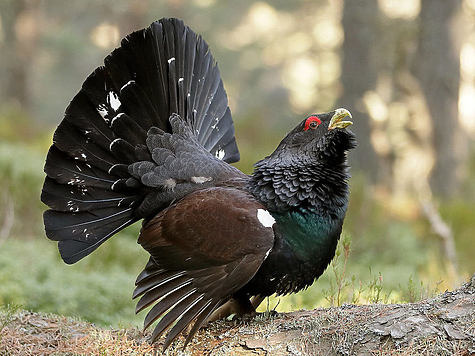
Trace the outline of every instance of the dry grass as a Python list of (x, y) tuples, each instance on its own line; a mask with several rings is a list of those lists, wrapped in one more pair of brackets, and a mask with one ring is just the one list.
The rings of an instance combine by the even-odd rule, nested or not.
[[(167, 351), (167, 355), (264, 355), (323, 355), (348, 356), (359, 355), (382, 356), (467, 356), (475, 354), (475, 280), (452, 292), (446, 292), (433, 298), (414, 303), (400, 304), (345, 305), (338, 307), (286, 313), (266, 313), (248, 322), (217, 321), (199, 332), (185, 351), (181, 350), (184, 338), (180, 337)], [(64, 355), (161, 355), (163, 339), (151, 346), (147, 341), (149, 334), (135, 328), (121, 329), (102, 329), (77, 319), (24, 311), (17, 308), (5, 307), (0, 309), (0, 355)]]
[(128, 355), (135, 356), (156, 355), (155, 347), (146, 342), (143, 334), (136, 328), (115, 330), (100, 329), (92, 325), (79, 320), (59, 316), (33, 313), (20, 310), (13, 313), (7, 309), (0, 317), (0, 355), (12, 355), (62, 355), (66, 356), (81, 355)]
[(444, 338), (433, 335), (418, 341), (417, 343), (413, 342), (407, 347), (403, 348), (396, 348), (393, 343), (388, 341), (388, 343), (382, 346), (379, 350), (375, 350), (372, 352), (372, 356), (432, 356), (436, 355), (459, 356), (468, 356), (474, 354), (468, 350), (467, 342), (463, 341), (450, 341)]

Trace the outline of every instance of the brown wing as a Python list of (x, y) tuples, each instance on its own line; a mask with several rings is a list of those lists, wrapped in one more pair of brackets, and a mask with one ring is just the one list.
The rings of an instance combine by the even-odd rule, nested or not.
[(151, 254), (151, 259), (137, 280), (134, 297), (142, 296), (137, 305), (137, 312), (156, 303), (145, 318), (144, 327), (146, 328), (164, 314), (154, 330), (152, 341), (156, 340), (172, 323), (177, 322), (166, 337), (165, 349), (183, 329), (194, 321), (194, 325), (185, 341), (186, 345), (209, 315), (249, 281), (255, 274), (270, 251), (274, 242), (273, 219), (263, 206), (249, 194), (241, 190), (230, 188), (215, 187), (195, 192), (160, 213), (152, 220), (144, 225), (138, 242)]

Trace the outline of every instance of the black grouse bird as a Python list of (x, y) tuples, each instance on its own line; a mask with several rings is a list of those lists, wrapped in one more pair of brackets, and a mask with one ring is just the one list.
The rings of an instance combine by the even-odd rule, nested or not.
[(145, 219), (138, 241), (151, 257), (136, 281), (134, 298), (139, 297), (137, 312), (153, 305), (145, 319), (145, 329), (160, 318), (152, 337), (153, 342), (172, 325), (164, 344), (165, 348), (188, 326), (187, 344), (205, 321), (234, 313), (241, 315), (253, 315), (257, 306), (266, 296), (293, 293), (308, 287), (322, 274), (334, 255), (348, 204), (348, 182), (347, 151), (356, 146), (354, 135), (345, 129), (351, 122), (342, 120), (351, 114), (345, 109), (307, 117), (286, 136), (271, 155), (256, 163), (254, 172), (250, 177), (229, 164), (239, 160), (232, 119), (218, 68), (205, 41), (177, 19), (162, 19), (149, 27), (126, 36), (121, 43), (87, 79), (66, 110), (64, 118), (56, 130), (45, 164), (46, 177), (41, 198), (51, 209), (44, 213), (47, 238), (58, 242), (60, 254), (66, 263), (72, 264), (91, 253), (115, 233), (140, 219)]

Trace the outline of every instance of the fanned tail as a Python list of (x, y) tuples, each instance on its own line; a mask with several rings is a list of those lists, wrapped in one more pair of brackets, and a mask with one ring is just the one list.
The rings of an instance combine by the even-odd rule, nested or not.
[[(105, 65), (96, 69), (87, 79), (66, 110), (64, 118), (56, 130), (45, 164), (46, 177), (41, 198), (51, 209), (46, 211), (44, 215), (46, 234), (51, 240), (58, 241), (61, 255), (66, 263), (75, 263), (93, 251), (116, 232), (144, 217), (137, 213), (137, 209), (152, 192), (150, 187), (143, 184), (139, 174), (132, 175), (131, 167), (134, 163), (153, 160), (147, 141), (149, 130), (154, 127), (169, 133), (173, 132), (169, 118), (177, 113), (191, 128), (197, 142), (213, 155), (229, 163), (239, 161), (239, 154), (234, 135), (234, 127), (219, 71), (206, 43), (180, 21), (176, 19), (162, 19), (145, 29), (132, 33), (123, 39), (120, 46), (105, 59)], [(169, 194), (170, 203), (174, 198)]]

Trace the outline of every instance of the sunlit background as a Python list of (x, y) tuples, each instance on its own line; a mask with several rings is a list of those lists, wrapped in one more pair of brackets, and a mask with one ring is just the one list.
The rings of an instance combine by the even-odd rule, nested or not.
[(236, 136), (243, 160), (235, 165), (248, 174), (252, 172), (252, 164), (272, 151), (285, 134), (307, 115), (343, 107), (351, 110), (359, 146), (349, 157), (352, 170), (350, 207), (344, 228), (345, 244), (340, 246), (340, 257), (309, 290), (294, 296), (270, 299), (268, 307), (283, 311), (353, 302), (410, 302), (459, 285), (475, 272), (475, 13), (475, 0), (434, 1), (428, 0), (284, 0), (262, 1), (238, 0), (104, 0), (100, 1), (26, 0), (0, 0), (0, 304), (15, 304), (27, 309), (82, 317), (102, 325), (140, 324), (143, 316), (133, 316), (135, 302), (131, 298), (135, 279), (149, 258), (135, 242), (140, 226), (134, 226), (110, 240), (95, 253), (72, 267), (61, 262), (55, 243), (46, 239), (42, 225), (42, 212), (46, 209), (39, 200), (44, 175), (43, 164), (55, 128), (61, 120), (65, 109), (87, 76), (102, 63), (104, 57), (119, 45), (122, 37), (163, 17), (179, 17), (209, 43), (222, 75), (236, 127)]

